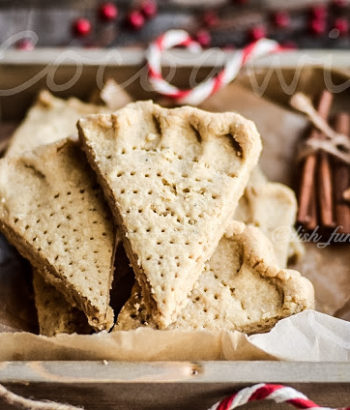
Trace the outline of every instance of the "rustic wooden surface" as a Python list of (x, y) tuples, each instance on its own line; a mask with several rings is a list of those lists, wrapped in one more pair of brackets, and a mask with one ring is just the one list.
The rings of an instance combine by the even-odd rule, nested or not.
[[(77, 405), (82, 405), (89, 410), (102, 409), (106, 410), (125, 409), (178, 409), (205, 410), (221, 398), (242, 387), (261, 382), (282, 383), (295, 387), (321, 405), (337, 407), (350, 405), (350, 363), (240, 362), (158, 362), (146, 363), (104, 362), (5, 362), (0, 365), (0, 382), (17, 393), (39, 399), (48, 399), (62, 401)], [(286, 405), (278, 405), (271, 402), (260, 402), (247, 405), (245, 409), (285, 409), (290, 407)], [(0, 403), (0, 410), (8, 408)]]
[[(315, 0), (294, 0), (289, 2), (278, 0), (249, 0), (246, 6), (237, 6), (233, 0), (170, 0), (166, 1), (158, 0), (159, 12), (157, 16), (146, 24), (141, 30), (136, 32), (128, 28), (124, 22), (125, 17), (132, 5), (136, 5), (137, 1), (120, 0), (116, 2), (120, 12), (117, 22), (105, 24), (100, 21), (97, 15), (96, 10), (100, 0), (81, 0), (73, 1), (63, 0), (58, 3), (53, 0), (29, 0), (21, 2), (16, 2), (12, 0), (0, 0), (0, 42), (9, 46), (14, 45), (18, 39), (27, 35), (23, 31), (30, 31), (36, 39), (37, 46), (86, 46), (90, 47), (143, 46), (158, 35), (166, 30), (173, 28), (183, 28), (194, 34), (202, 27), (201, 17), (205, 9), (216, 9), (220, 16), (222, 22), (216, 27), (211, 29), (212, 46), (232, 46), (239, 47), (249, 42), (247, 31), (251, 27), (262, 24), (267, 27), (269, 36), (282, 42), (292, 41), (302, 48), (335, 48), (348, 49), (350, 45), (350, 36), (339, 37), (337, 40), (329, 38), (328, 31), (322, 36), (311, 35), (308, 29), (308, 7), (315, 4)], [(77, 17), (86, 17), (91, 20), (93, 27), (91, 35), (83, 39), (77, 39), (72, 35), (71, 24)], [(292, 15), (291, 27), (286, 30), (277, 30), (271, 23), (271, 11), (291, 9)], [(332, 0), (318, 0), (316, 4), (329, 3)], [(341, 12), (349, 14), (349, 10)]]

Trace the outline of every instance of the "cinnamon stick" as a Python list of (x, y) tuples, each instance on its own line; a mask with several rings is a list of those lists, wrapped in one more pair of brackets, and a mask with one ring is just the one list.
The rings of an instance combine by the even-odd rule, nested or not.
[(348, 188), (343, 192), (343, 196), (342, 196), (344, 200), (350, 203), (350, 188)]
[[(320, 214), (320, 218), (321, 222), (324, 227), (335, 227), (333, 204), (333, 192), (332, 171), (331, 167), (329, 154), (325, 152), (319, 152), (318, 183), (318, 193)], [(320, 136), (321, 139), (325, 136)]]
[[(350, 205), (344, 200), (343, 193), (350, 185), (350, 169), (348, 164), (336, 159), (334, 161), (334, 190), (335, 210), (336, 222), (338, 227), (338, 231), (342, 233), (350, 233)], [(335, 127), (337, 132), (350, 136), (350, 116), (346, 113), (341, 113), (336, 116), (335, 123)]]
[(310, 208), (312, 200), (312, 196), (314, 195), (314, 178), (316, 166), (317, 157), (314, 152), (306, 157), (302, 166), (302, 171), (301, 176), (299, 198), (299, 205), (297, 219), (298, 222), (305, 225), (311, 223), (312, 226), (314, 221), (311, 221)]
[(313, 198), (315, 194), (314, 189), (314, 177), (316, 166), (317, 161), (317, 157), (314, 152), (306, 157), (303, 164), (300, 184), (299, 203), (298, 215), (297, 219), (299, 223), (306, 225), (310, 229), (312, 229), (312, 226), (317, 224), (317, 215), (315, 206), (316, 204)]
[(316, 187), (314, 183), (311, 189), (311, 193), (310, 200), (308, 211), (308, 217), (306, 223), (305, 222), (305, 227), (310, 230), (314, 230), (317, 225), (317, 213), (316, 192)]
[[(315, 180), (315, 175), (317, 164), (317, 153), (310, 153), (305, 159), (303, 163), (301, 177), (299, 195), (299, 206), (297, 218), (298, 222), (305, 225), (309, 229), (315, 229), (317, 225), (317, 220)], [(317, 110), (319, 114), (322, 118), (327, 119), (329, 113), (333, 98), (332, 94), (328, 91), (324, 90), (321, 95), (318, 105)], [(313, 128), (308, 138), (311, 139), (316, 138), (320, 138), (321, 135), (319, 131)]]

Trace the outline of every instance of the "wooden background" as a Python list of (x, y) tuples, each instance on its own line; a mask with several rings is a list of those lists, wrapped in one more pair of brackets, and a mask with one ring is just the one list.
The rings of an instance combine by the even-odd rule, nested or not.
[[(329, 0), (295, 0), (291, 1), (271, 0), (247, 0), (246, 6), (240, 6), (232, 0), (158, 0), (159, 13), (140, 30), (136, 32), (130, 29), (125, 23), (125, 15), (133, 8), (137, 7), (141, 0), (130, 1), (126, 0), (116, 0), (115, 4), (119, 7), (119, 15), (116, 22), (106, 23), (101, 22), (97, 16), (97, 9), (101, 1), (97, 0), (56, 1), (52, 0), (0, 0), (0, 43), (6, 48), (15, 44), (18, 39), (26, 35), (24, 31), (28, 30), (34, 32), (38, 39), (37, 46), (81, 46), (88, 47), (143, 46), (158, 35), (168, 29), (173, 28), (183, 28), (194, 34), (203, 27), (202, 22), (202, 16), (205, 10), (215, 10), (221, 19), (218, 26), (210, 30), (213, 46), (226, 47), (240, 47), (249, 41), (248, 31), (252, 27), (262, 24), (266, 26), (269, 36), (283, 42), (292, 42), (303, 48), (335, 48), (348, 49), (350, 45), (350, 36), (333, 39), (329, 37), (328, 29), (325, 35), (320, 37), (310, 34), (308, 27), (310, 5), (329, 3)], [(91, 20), (93, 27), (91, 35), (83, 39), (78, 39), (73, 36), (71, 28), (73, 21), (79, 17), (86, 17)], [(291, 24), (289, 29), (277, 30), (271, 22), (271, 13), (277, 10), (289, 10), (291, 14)], [(349, 14), (349, 7), (334, 14), (345, 16)], [(332, 10), (329, 14), (331, 26), (334, 16)]]

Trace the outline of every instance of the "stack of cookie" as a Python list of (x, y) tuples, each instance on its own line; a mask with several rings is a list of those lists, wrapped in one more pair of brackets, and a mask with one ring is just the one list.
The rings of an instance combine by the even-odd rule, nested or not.
[[(41, 334), (51, 335), (63, 332), (87, 332), (111, 329), (115, 321), (114, 331), (127, 330), (142, 326), (164, 329), (173, 328), (201, 328), (238, 330), (249, 333), (269, 330), (279, 319), (313, 306), (313, 288), (309, 281), (296, 272), (285, 268), (291, 248), (290, 243), (296, 208), (294, 195), (287, 187), (268, 182), (256, 166), (261, 148), (260, 138), (253, 123), (234, 113), (210, 113), (191, 107), (165, 109), (149, 101), (132, 103), (110, 114), (108, 108), (77, 102), (59, 100), (44, 91), (16, 133), (5, 158), (0, 161), (0, 226), (5, 235), (33, 265), (35, 297)], [(110, 290), (113, 279), (113, 265), (118, 268), (119, 260), (114, 260), (117, 238), (121, 239), (135, 275), (135, 284), (129, 299), (115, 319), (110, 304)], [(67, 137), (75, 135), (74, 123), (78, 120), (79, 142)]]

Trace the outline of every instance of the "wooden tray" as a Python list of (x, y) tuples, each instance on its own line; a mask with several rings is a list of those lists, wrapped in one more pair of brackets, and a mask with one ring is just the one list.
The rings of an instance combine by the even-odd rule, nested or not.
[[(262, 382), (275, 382), (290, 385), (301, 391), (319, 404), (336, 407), (348, 405), (350, 400), (350, 365), (346, 363), (258, 362), (231, 362), (227, 361), (207, 362), (155, 362), (149, 363), (101, 362), (89, 361), (81, 362), (71, 361), (69, 362), (8, 362), (0, 364), (0, 381), (13, 391), (26, 397), (30, 396), (40, 399), (50, 399), (82, 406), (86, 409), (121, 410), (158, 409), (205, 410), (223, 397), (244, 386)], [(256, 402), (244, 407), (254, 409), (272, 409), (291, 408), (267, 402)]]
[[(290, 385), (299, 389), (320, 405), (338, 407), (350, 405), (350, 363), (266, 362), (165, 362), (137, 363), (78, 361), (62, 362), (0, 362), (0, 382), (20, 394), (40, 399), (49, 399), (83, 406), (87, 409), (205, 409), (234, 389), (260, 382), (275, 382)], [(58, 96), (73, 95), (86, 100), (95, 87), (101, 87), (104, 78), (113, 77), (126, 88), (136, 98), (151, 98), (152, 94), (148, 90), (142, 52), (137, 50), (57, 50), (44, 49), (31, 52), (11, 51), (2, 52), (0, 64), (0, 98), (2, 122), (10, 125), (19, 121), (39, 90), (47, 86)], [(237, 81), (247, 86), (251, 86), (252, 73), (259, 83), (269, 72), (270, 79), (265, 94), (281, 103), (286, 103), (289, 97), (281, 92), (279, 77), (282, 73), (286, 82), (291, 81), (298, 66), (301, 72), (296, 86), (316, 95), (323, 88), (325, 80), (322, 69), (318, 68), (325, 60), (325, 51), (308, 51), (303, 54), (296, 52), (280, 56), (265, 58), (250, 66)], [(176, 85), (187, 86), (187, 81), (195, 66), (196, 74), (193, 78), (200, 81), (217, 69), (228, 55), (217, 51), (194, 58), (184, 51), (175, 50), (165, 55), (165, 73), (172, 76)], [(350, 71), (350, 53), (337, 51), (329, 55), (332, 63), (332, 81), (338, 85)], [(286, 408), (286, 406), (257, 402), (244, 407), (254, 409)], [(348, 92), (343, 91), (341, 104), (350, 109)], [(307, 74), (312, 66), (316, 77), (310, 85)], [(10, 409), (0, 401), (0, 409)], [(175, 73), (169, 62), (178, 66)]]

